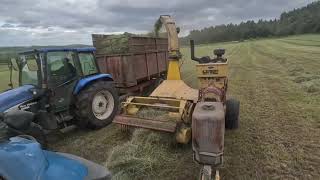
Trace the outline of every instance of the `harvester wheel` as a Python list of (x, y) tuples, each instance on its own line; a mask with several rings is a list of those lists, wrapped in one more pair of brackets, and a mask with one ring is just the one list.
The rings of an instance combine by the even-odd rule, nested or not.
[(219, 170), (216, 169), (215, 171), (212, 167), (204, 165), (201, 169), (200, 171), (199, 180), (220, 180)]
[(212, 175), (212, 170), (210, 166), (202, 166), (201, 170), (200, 168), (199, 180), (213, 180)]
[(118, 110), (119, 105), (119, 101), (118, 94), (112, 82), (106, 81), (99, 81), (94, 83), (85, 89), (77, 96), (75, 104), (75, 114), (77, 118), (78, 124), (81, 127), (88, 127), (94, 129), (98, 129), (106, 126), (110, 124), (113, 120)]
[(238, 100), (234, 99), (228, 99), (226, 102), (226, 120), (225, 125), (226, 129), (237, 129), (239, 126), (239, 116), (240, 102)]

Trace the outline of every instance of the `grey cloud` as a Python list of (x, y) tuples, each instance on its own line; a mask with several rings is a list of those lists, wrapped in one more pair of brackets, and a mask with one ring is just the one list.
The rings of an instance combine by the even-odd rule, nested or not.
[(11, 28), (15, 27), (15, 26), (9, 23), (6, 23), (1, 26), (3, 28)]
[[(26, 0), (0, 0), (0, 29), (11, 25), (19, 28), (14, 36), (3, 29), (1, 33), (5, 33), (13, 39), (21, 39), (18, 41), (10, 41), (17, 44), (28, 43), (52, 44), (56, 43), (61, 44), (69, 43), (75, 41), (68, 38), (62, 38), (60, 43), (56, 40), (52, 41), (48, 36), (63, 37), (67, 36), (84, 41), (78, 43), (86, 43), (90, 42), (90, 36), (88, 32), (132, 32), (151, 31), (154, 22), (160, 14), (172, 14), (185, 33), (192, 29), (221, 24), (224, 23), (239, 23), (240, 21), (252, 19), (254, 20), (267, 18), (268, 19), (278, 17), (281, 12), (306, 5), (314, 0), (213, 0), (172, 0), (168, 1), (158, 0), (88, 0), (57, 0), (53, 1), (37, 0), (28, 1)], [(30, 36), (30, 41), (28, 36), (20, 34), (30, 34), (34, 28), (34, 35), (39, 35), (36, 41), (31, 40), (36, 36)], [(74, 35), (63, 31), (74, 30)], [(89, 39), (80, 38), (81, 34), (84, 37), (89, 37)], [(2, 41), (0, 46), (12, 44), (6, 44)], [(28, 38), (23, 40), (24, 36)], [(38, 29), (42, 29), (40, 33)]]
[(69, 33), (61, 32), (59, 33), (55, 32), (49, 33), (51, 32), (37, 33), (32, 33), (24, 31), (8, 29), (0, 29), (0, 37), (1, 41), (0, 42), (0, 46), (20, 46), (41, 45), (52, 45), (73, 44), (77, 44), (81, 43), (91, 45), (91, 39), (90, 34), (74, 33)]

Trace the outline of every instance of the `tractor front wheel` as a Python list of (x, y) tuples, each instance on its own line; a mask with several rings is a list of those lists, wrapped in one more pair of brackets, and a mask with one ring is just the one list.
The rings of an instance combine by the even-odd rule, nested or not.
[(226, 129), (237, 129), (239, 126), (239, 118), (240, 102), (238, 100), (234, 99), (228, 99), (226, 102), (226, 120), (225, 125)]
[(80, 92), (78, 96), (75, 104), (76, 108), (76, 113), (78, 124), (82, 127), (88, 127), (94, 129), (98, 129), (106, 126), (110, 124), (113, 120), (118, 110), (119, 103), (118, 94), (112, 82), (106, 81), (99, 81), (94, 83), (87, 88)]

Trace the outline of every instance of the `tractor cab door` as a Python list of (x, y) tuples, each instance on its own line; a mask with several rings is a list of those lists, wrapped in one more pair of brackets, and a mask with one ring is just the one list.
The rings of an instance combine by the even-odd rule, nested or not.
[(99, 70), (93, 53), (91, 52), (79, 52), (78, 55), (80, 63), (83, 76), (88, 76), (93, 75), (99, 73)]
[(40, 87), (41, 76), (40, 63), (40, 58), (39, 54), (35, 53), (29, 53), (25, 54), (21, 54), (19, 59), (19, 63), (20, 67), (19, 68), (19, 86), (28, 85), (33, 85), (36, 87)]
[(48, 89), (52, 90), (52, 95), (49, 102), (53, 108), (54, 112), (59, 112), (63, 111), (68, 110), (70, 105), (73, 91), (75, 85), (80, 77), (79, 66), (76, 62), (76, 53), (73, 51), (56, 51), (52, 52), (47, 52), (46, 56), (47, 62), (47, 75)]

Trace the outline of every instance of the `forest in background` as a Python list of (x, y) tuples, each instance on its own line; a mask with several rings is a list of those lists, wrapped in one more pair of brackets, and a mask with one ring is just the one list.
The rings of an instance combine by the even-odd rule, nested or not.
[(320, 33), (320, 1), (316, 1), (304, 7), (299, 8), (288, 12), (283, 12), (279, 18), (271, 20), (263, 20), (261, 19), (256, 22), (252, 20), (246, 21), (239, 24), (232, 24), (232, 23), (225, 25), (226, 24), (215, 26), (207, 27), (200, 30), (194, 30), (190, 31), (189, 35), (185, 37), (181, 38), (181, 44), (189, 44), (190, 39), (196, 40), (197, 44), (203, 44), (219, 42), (234, 41), (240, 41), (250, 39), (272, 37), (277, 37), (293, 35), (312, 33)]

